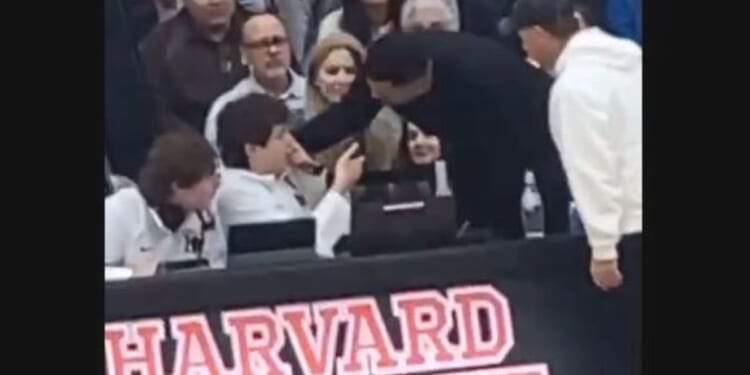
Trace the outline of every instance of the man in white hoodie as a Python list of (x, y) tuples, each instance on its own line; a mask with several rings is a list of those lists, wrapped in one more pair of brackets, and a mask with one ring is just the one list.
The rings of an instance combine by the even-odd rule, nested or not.
[(624, 279), (619, 271), (617, 245), (624, 234), (642, 232), (642, 49), (633, 42), (610, 35), (595, 27), (587, 27), (583, 17), (576, 6), (576, 0), (518, 0), (507, 25), (518, 31), (525, 51), (546, 70), (556, 77), (549, 103), (551, 132), (561, 156), (573, 197), (582, 219), (592, 253), (590, 270), (595, 284), (605, 290), (618, 287)]

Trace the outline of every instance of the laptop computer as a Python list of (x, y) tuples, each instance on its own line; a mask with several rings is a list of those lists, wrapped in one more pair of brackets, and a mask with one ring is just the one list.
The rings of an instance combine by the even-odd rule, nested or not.
[(347, 252), (354, 256), (363, 256), (399, 252), (426, 250), (455, 243), (457, 230), (455, 204), (453, 196), (435, 196), (434, 172), (428, 168), (407, 170), (371, 173), (364, 176), (359, 185), (352, 190), (352, 229), (350, 235), (343, 238), (336, 247), (336, 252)]
[(228, 238), (228, 257), (227, 264), (229, 268), (243, 268), (273, 265), (285, 265), (320, 260), (314, 251), (315, 241), (315, 222), (313, 218), (303, 218), (288, 221), (250, 224), (230, 226)]

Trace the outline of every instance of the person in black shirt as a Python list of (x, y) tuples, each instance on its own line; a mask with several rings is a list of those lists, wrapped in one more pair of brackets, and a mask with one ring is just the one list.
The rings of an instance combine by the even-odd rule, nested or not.
[(302, 147), (313, 154), (344, 138), (365, 128), (382, 104), (390, 105), (407, 120), (420, 124), (425, 132), (436, 135), (446, 143), (446, 155), (457, 203), (459, 219), (468, 220), (473, 228), (490, 228), (502, 238), (521, 238), (524, 234), (521, 221), (520, 206), (525, 168), (533, 170), (536, 176), (545, 209), (545, 232), (550, 233), (568, 231), (568, 208), (570, 197), (560, 160), (549, 133), (547, 121), (547, 107), (551, 77), (527, 63), (513, 51), (488, 39), (464, 33), (439, 32), (392, 33), (375, 42), (368, 50), (364, 76), (358, 77), (348, 95), (292, 134)]
[(211, 105), (218, 96), (232, 88), (236, 83), (247, 76), (247, 68), (242, 64), (239, 46), (241, 35), (242, 16), (235, 12), (236, 6), (234, 0), (185, 0), (185, 6), (175, 17), (158, 25), (144, 41), (141, 47), (144, 63), (149, 80), (153, 86), (157, 99), (161, 127), (167, 129), (187, 126), (203, 134), (206, 116)]

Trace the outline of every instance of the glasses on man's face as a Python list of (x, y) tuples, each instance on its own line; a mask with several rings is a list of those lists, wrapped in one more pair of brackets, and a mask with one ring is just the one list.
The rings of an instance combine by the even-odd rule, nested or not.
[(282, 36), (272, 36), (274, 37), (265, 38), (253, 41), (245, 42), (241, 43), (246, 47), (252, 49), (259, 49), (263, 48), (268, 49), (272, 47), (279, 47), (287, 43), (288, 39)]

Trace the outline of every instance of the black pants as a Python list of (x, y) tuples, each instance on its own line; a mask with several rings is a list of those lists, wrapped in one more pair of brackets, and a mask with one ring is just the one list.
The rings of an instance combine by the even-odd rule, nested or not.
[(546, 154), (542, 153), (537, 159), (532, 159), (528, 167), (534, 173), (544, 209), (544, 226), (546, 234), (562, 233), (566, 233), (570, 230), (569, 215), (569, 207), (571, 200), (571, 195), (565, 174), (560, 159), (555, 149), (553, 153), (548, 150)]
[(459, 222), (468, 220), (473, 228), (490, 228), (499, 237), (509, 239), (525, 238), (525, 233), (521, 217), (521, 198), (525, 187), (524, 178), (525, 169), (531, 169), (534, 173), (544, 209), (544, 234), (565, 233), (569, 232), (569, 205), (571, 198), (564, 172), (556, 150), (537, 151), (530, 156), (524, 157), (502, 155), (496, 158), (477, 158), (476, 150), (463, 151), (457, 149), (452, 152), (449, 161), (450, 173), (453, 184)]
[(521, 198), (524, 187), (524, 165), (521, 158), (512, 158), (502, 153), (498, 153), (488, 158), (486, 153), (479, 152), (479, 148), (454, 146), (448, 150), (447, 156), (451, 180), (456, 203), (457, 214), (459, 223), (469, 221), (471, 229), (485, 229), (492, 230), (493, 234), (499, 237), (509, 239), (516, 239), (525, 237), (521, 216)]

